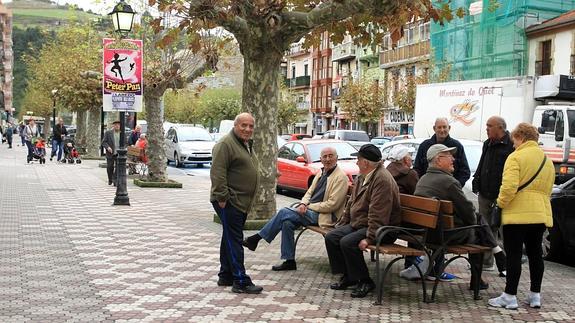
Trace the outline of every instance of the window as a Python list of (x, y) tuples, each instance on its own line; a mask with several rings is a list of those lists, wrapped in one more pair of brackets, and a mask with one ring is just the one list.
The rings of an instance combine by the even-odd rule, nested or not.
[(554, 133), (555, 129), (555, 125), (557, 116), (557, 111), (553, 110), (547, 110), (543, 112), (542, 117), (541, 127), (544, 129), (545, 133)]
[(429, 40), (430, 36), (430, 23), (428, 22), (425, 23), (420, 25), (419, 26), (420, 41), (422, 41)]
[(292, 148), (293, 144), (286, 144), (279, 149), (278, 154), (278, 158), (289, 159), (292, 154), (291, 151), (291, 146)]
[(567, 113), (567, 121), (569, 125), (569, 137), (575, 137), (575, 110), (568, 110)]
[(292, 151), (293, 157), (292, 159), (294, 160), (298, 157), (301, 156), (305, 157), (305, 151), (302, 145), (297, 143), (293, 145)]
[(552, 44), (550, 39), (546, 41), (540, 42), (539, 49), (539, 59), (536, 63), (536, 67), (535, 75), (551, 75), (551, 46)]
[(391, 48), (391, 38), (389, 34), (386, 34), (383, 39), (382, 50), (390, 50)]
[(564, 137), (564, 123), (563, 112), (561, 111), (557, 111), (556, 125), (555, 130), (555, 140), (558, 141), (563, 141)]
[(304, 76), (308, 76), (308, 64), (304, 64)]

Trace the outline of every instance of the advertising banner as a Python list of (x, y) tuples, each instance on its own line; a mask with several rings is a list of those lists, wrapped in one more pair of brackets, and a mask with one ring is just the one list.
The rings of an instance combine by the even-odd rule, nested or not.
[(133, 112), (142, 112), (143, 90), (143, 45), (142, 40), (103, 38), (103, 111)]

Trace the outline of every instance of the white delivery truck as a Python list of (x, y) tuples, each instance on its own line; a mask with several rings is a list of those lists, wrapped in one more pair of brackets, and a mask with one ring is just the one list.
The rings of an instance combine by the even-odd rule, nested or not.
[(575, 76), (547, 75), (536, 77), (524, 77), (492, 79), (418, 85), (417, 89), (414, 122), (414, 136), (426, 138), (433, 135), (433, 125), (436, 118), (445, 117), (449, 120), (451, 127), (450, 135), (457, 139), (486, 140), (485, 123), (490, 116), (499, 115), (506, 120), (508, 129), (512, 130), (519, 122), (528, 122), (537, 127), (540, 134), (539, 144), (556, 166), (556, 183), (561, 183), (575, 176)]

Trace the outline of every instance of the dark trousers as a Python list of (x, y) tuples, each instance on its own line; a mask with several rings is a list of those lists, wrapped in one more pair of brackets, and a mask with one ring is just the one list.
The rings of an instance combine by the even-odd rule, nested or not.
[(225, 209), (221, 209), (217, 202), (212, 202), (213, 207), (221, 221), (223, 230), (220, 247), (220, 270), (218, 275), (221, 279), (233, 281), (235, 285), (243, 286), (251, 284), (251, 278), (245, 274), (244, 259), (244, 250), (242, 245), (244, 224), (247, 218), (247, 214), (240, 211), (227, 202)]
[(27, 158), (32, 158), (33, 150), (33, 146), (31, 142), (32, 141), (26, 140), (25, 143), (27, 147), (28, 152), (27, 156), (29, 157)]
[[(360, 241), (366, 238), (367, 228), (354, 229), (348, 224), (337, 228), (329, 232), (325, 238), (325, 242), (331, 269), (333, 274), (342, 274), (346, 276), (349, 281), (370, 281), (368, 268), (365, 262), (363, 252), (359, 249), (358, 245)], [(390, 237), (381, 243), (393, 243), (397, 238), (389, 236)]]
[(544, 224), (515, 224), (513, 225), (503, 225), (503, 232), (504, 246), (507, 257), (506, 267), (507, 271), (505, 293), (512, 295), (516, 295), (521, 273), (521, 260), (523, 252), (523, 246), (524, 244), (529, 261), (530, 279), (530, 292), (540, 293), (544, 270), (544, 263), (542, 255), (542, 244), (543, 234), (546, 228)]
[(13, 139), (12, 135), (10, 135), (8, 136), (7, 134), (6, 139), (10, 149), (12, 146), (12, 139)]
[(116, 169), (117, 155), (109, 156), (107, 154), (106, 159), (107, 167), (107, 171), (108, 181), (111, 182), (115, 183), (117, 182), (116, 173)]

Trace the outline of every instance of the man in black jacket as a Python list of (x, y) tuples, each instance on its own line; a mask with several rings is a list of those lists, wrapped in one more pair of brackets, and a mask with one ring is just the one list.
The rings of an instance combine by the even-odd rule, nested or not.
[(58, 117), (58, 123), (54, 127), (53, 132), (52, 143), (52, 150), (50, 158), (50, 161), (52, 161), (54, 156), (56, 156), (57, 151), (57, 161), (60, 161), (62, 157), (63, 148), (63, 138), (67, 135), (67, 131), (64, 125), (63, 119)]
[[(491, 206), (497, 198), (502, 181), (502, 177), (504, 165), (507, 158), (514, 150), (512, 141), (506, 128), (506, 123), (504, 119), (498, 116), (492, 116), (487, 121), (486, 126), (486, 130), (488, 138), (483, 144), (482, 153), (477, 169), (473, 177), (472, 188), (473, 192), (478, 194), (478, 198), (479, 214), (488, 221), (486, 222), (491, 224), (490, 214)], [(493, 257), (489, 252), (484, 263), (485, 270), (493, 270)], [(505, 265), (499, 259), (497, 266), (500, 274), (504, 275)], [(490, 228), (496, 238), (498, 235), (499, 227), (493, 226)]]
[(470, 177), (470, 170), (463, 146), (460, 142), (454, 139), (449, 136), (450, 126), (448, 120), (445, 118), (437, 118), (433, 127), (435, 133), (431, 138), (424, 141), (419, 146), (413, 167), (417, 172), (420, 178), (426, 173), (428, 166), (428, 162), (426, 157), (428, 149), (435, 144), (442, 144), (450, 148), (455, 146), (456, 150), (454, 157), (454, 170), (453, 175), (461, 185), (463, 187), (465, 183)]

